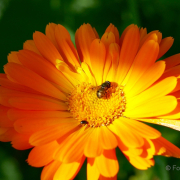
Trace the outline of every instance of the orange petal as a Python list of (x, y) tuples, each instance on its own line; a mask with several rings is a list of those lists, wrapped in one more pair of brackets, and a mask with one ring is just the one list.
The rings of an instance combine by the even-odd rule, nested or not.
[(177, 81), (176, 77), (175, 77), (171, 76), (173, 77), (169, 77), (165, 79), (164, 79), (161, 81), (152, 86), (138, 95), (134, 97), (130, 98), (128, 98), (128, 92), (126, 95), (126, 99), (127, 103), (126, 107), (130, 109), (131, 107), (131, 109), (138, 106), (139, 105), (149, 101), (150, 100), (161, 97), (169, 93), (176, 87)]
[(108, 128), (119, 137), (125, 146), (130, 147), (138, 147), (142, 146), (144, 142), (142, 137), (139, 134), (135, 133), (134, 132), (128, 124), (124, 123), (126, 119), (126, 117), (124, 121), (122, 119), (124, 118), (120, 118), (116, 120), (112, 123), (114, 124), (109, 125)]
[(103, 177), (105, 176), (100, 175), (99, 180), (117, 180), (117, 175), (113, 176), (115, 177), (109, 177), (111, 178), (107, 177)]
[(132, 87), (144, 73), (149, 67), (153, 65), (157, 58), (157, 56), (159, 51), (159, 47), (158, 43), (152, 40), (151, 40), (147, 42), (146, 42), (141, 48), (136, 56), (132, 65), (124, 81), (123, 80), (123, 85), (126, 85), (124, 90), (129, 91)]
[(176, 108), (177, 104), (177, 101), (175, 97), (173, 96), (162, 96), (164, 97), (160, 97), (141, 104), (137, 106), (134, 106), (134, 109), (131, 105), (131, 108), (126, 108), (126, 111), (124, 112), (124, 116), (129, 117), (135, 118), (140, 117), (138, 118), (148, 117), (152, 117), (161, 116), (166, 114), (172, 111)]
[(30, 145), (29, 140), (30, 135), (21, 134), (17, 133), (15, 133), (12, 138), (12, 143), (11, 141), (12, 147), (16, 148), (14, 149), (23, 150), (28, 149), (33, 147), (34, 146)]
[(98, 85), (102, 84), (103, 76), (103, 70), (105, 62), (106, 50), (104, 45), (99, 39), (95, 39), (91, 44), (90, 49), (90, 54), (92, 69), (94, 75), (96, 79), (96, 81)]
[(83, 156), (79, 161), (70, 163), (62, 163), (58, 169), (57, 170), (54, 176), (54, 179), (60, 180), (60, 179), (64, 180), (63, 179), (65, 180), (66, 179), (70, 180), (68, 179), (74, 179), (76, 175), (79, 171), (80, 170), (82, 165), (84, 162), (85, 158)]
[(45, 58), (49, 61), (56, 66), (58, 64), (59, 60), (62, 60), (62, 58), (55, 46), (53, 44), (48, 37), (43, 34), (43, 33), (36, 31), (33, 35), (33, 39), (35, 44), (37, 48), (44, 58)]
[(160, 135), (161, 137), (161, 133), (157, 130), (147, 125), (136, 120), (135, 120), (128, 118), (123, 118), (120, 120), (124, 122), (123, 123), (131, 129), (130, 131), (134, 132), (137, 136), (141, 136), (148, 139), (155, 139), (159, 137)]
[(1, 116), (0, 121), (0, 127), (4, 127), (8, 128), (9, 127), (13, 127), (13, 121), (10, 120), (8, 116), (8, 112), (10, 109), (10, 108), (3, 106), (0, 104), (0, 118)]
[[(116, 79), (115, 79), (120, 85), (123, 80), (128, 72), (132, 64), (137, 53), (137, 52), (139, 45), (140, 38), (139, 31), (138, 27), (133, 25), (127, 32), (124, 37), (122, 45), (121, 49), (119, 62), (117, 70)], [(123, 37), (123, 34), (122, 35)]]
[(84, 62), (88, 64), (91, 69), (90, 52), (90, 47), (93, 40), (96, 39), (96, 35), (93, 29), (90, 24), (83, 24), (76, 32), (75, 37), (75, 41), (77, 49), (81, 62)]
[(16, 135), (16, 130), (15, 132), (14, 128), (6, 128), (0, 127), (0, 141), (5, 142), (7, 142), (11, 141), (14, 135), (15, 133)]
[(57, 25), (55, 28), (55, 37), (58, 44), (60, 53), (63, 58), (64, 62), (69, 65), (73, 70), (74, 66), (80, 66), (80, 64), (77, 52), (71, 40), (70, 35), (66, 29), (61, 25)]
[(58, 24), (53, 23), (49, 23), (46, 27), (45, 32), (46, 35), (51, 41), (57, 49), (59, 52), (59, 47), (56, 41), (55, 36), (55, 29), (57, 25)]
[(160, 48), (159, 53), (157, 59), (159, 59), (161, 57), (170, 49), (173, 44), (174, 40), (172, 37), (167, 37), (163, 39), (162, 40), (160, 44)]
[(127, 26), (121, 35), (119, 44), (120, 46), (121, 47), (125, 37), (128, 31), (132, 28), (134, 28), (134, 26), (136, 25), (132, 24), (128, 26)]
[(71, 112), (63, 111), (48, 111), (50, 110), (46, 111), (33, 111), (31, 110), (29, 111), (17, 109), (10, 109), (8, 112), (8, 118), (12, 121), (19, 120), (17, 119), (29, 118), (33, 119), (38, 118), (36, 119), (40, 118), (38, 119), (45, 118), (65, 118), (69, 117), (69, 118), (73, 116), (69, 113)]
[(113, 33), (111, 32), (105, 32), (101, 38), (101, 40), (105, 46), (106, 48), (107, 51), (109, 47), (109, 46), (111, 43), (115, 43), (115, 37)]
[(162, 37), (162, 33), (161, 33), (157, 30), (153, 31), (152, 31), (145, 36), (143, 36), (145, 37), (141, 39), (140, 46), (141, 48), (143, 45), (143, 44), (150, 40), (154, 40), (158, 42), (158, 44), (160, 44)]
[(115, 150), (114, 149), (112, 150), (104, 150), (103, 154), (99, 155), (101, 156), (96, 157), (95, 162), (100, 173), (101, 174), (106, 177), (113, 177), (117, 174), (119, 170), (119, 166), (116, 156)]
[(89, 79), (89, 81), (91, 84), (95, 86), (96, 84), (95, 78), (94, 78), (91, 70), (88, 65), (89, 64), (87, 64), (84, 62), (81, 63), (81, 68), (82, 68), (86, 75)]
[(87, 158), (87, 180), (94, 180), (99, 178), (99, 172), (96, 166), (95, 162), (95, 158)]
[(45, 79), (52, 82), (57, 84), (61, 86), (63, 91), (65, 92), (70, 91), (73, 87), (71, 83), (66, 79), (62, 73), (55, 68), (52, 64), (47, 61), (42, 57), (32, 52), (23, 50), (24, 51), (20, 51), (20, 52), (18, 55), (19, 58), (21, 63), (26, 67), (34, 72), (38, 74)]
[[(125, 154), (127, 156), (134, 156), (132, 157), (136, 156), (140, 156), (142, 154), (143, 150), (143, 147), (142, 149), (143, 145), (142, 147), (134, 148), (128, 148), (128, 150), (122, 150), (123, 154)], [(119, 144), (119, 148), (122, 149), (121, 146), (121, 144)]]
[(81, 74), (78, 73), (71, 70), (67, 65), (68, 64), (66, 64), (62, 61), (60, 62), (58, 62), (60, 63), (56, 66), (58, 70), (62, 72), (63, 74), (69, 81), (73, 86), (77, 86), (75, 85), (79, 84), (84, 80)]
[(180, 77), (180, 65), (176, 65), (178, 66), (175, 66), (165, 71), (159, 80), (163, 79), (170, 76), (174, 76), (178, 78), (179, 75)]
[[(105, 64), (103, 72), (103, 82), (106, 82), (104, 81), (109, 80), (109, 81), (111, 80), (107, 79), (107, 76), (109, 72), (110, 74), (108, 78), (111, 78), (112, 79), (114, 75), (115, 72), (112, 70), (112, 58), (115, 57), (117, 57), (115, 53), (115, 56), (111, 56), (113, 55), (111, 53), (107, 53), (106, 60), (105, 59)], [(113, 80), (114, 82), (114, 79)]]
[(155, 147), (153, 142), (151, 142), (153, 141), (149, 139), (145, 139), (145, 141), (143, 142), (145, 142), (142, 148), (143, 148), (143, 154), (142, 152), (141, 157), (148, 159), (154, 158), (153, 157), (155, 154)]
[[(119, 55), (120, 49), (119, 45), (115, 43), (111, 43), (109, 46), (108, 53), (107, 57), (110, 53), (112, 64), (111, 62), (111, 67), (110, 71), (109, 71), (107, 76), (106, 79), (110, 81), (113, 81), (115, 79), (117, 70), (117, 67), (119, 59)], [(104, 65), (106, 66), (106, 64)], [(104, 68), (106, 69), (106, 67)], [(106, 73), (105, 71), (104, 73)]]
[(41, 174), (41, 180), (53, 180), (54, 176), (54, 175), (58, 169), (60, 167), (61, 163), (60, 161), (56, 161), (56, 160), (52, 162), (44, 167)]
[(8, 79), (4, 73), (5, 77), (0, 77), (0, 84), (1, 86), (6, 88), (15, 90), (23, 92), (33, 93), (34, 94), (38, 94), (38, 92), (34, 90), (29, 88), (29, 87), (24, 86), (13, 82)]
[(119, 33), (117, 28), (111, 23), (110, 24), (105, 31), (106, 32), (112, 32), (114, 34), (115, 38), (115, 42), (118, 44), (119, 44)]
[(144, 139), (144, 145), (142, 147), (136, 148), (129, 148), (128, 150), (122, 151), (125, 155), (126, 156), (128, 156), (131, 160), (131, 157), (140, 157), (146, 159), (152, 159), (155, 154), (155, 148), (153, 142), (149, 139)]
[(29, 165), (36, 167), (39, 167), (44, 166), (51, 162), (52, 160), (53, 162), (53, 156), (54, 152), (58, 149), (59, 145), (56, 141), (53, 141), (49, 143), (41, 146), (34, 147), (29, 154), (29, 155), (27, 160)]
[(147, 159), (137, 156), (132, 157), (131, 155), (131, 157), (127, 157), (127, 158), (132, 165), (138, 169), (143, 170), (145, 170), (152, 166), (154, 166), (154, 160), (152, 159)]
[(21, 84), (31, 88), (37, 91), (47, 95), (50, 96), (63, 100), (67, 99), (66, 98), (66, 96), (60, 91), (56, 88), (49, 82), (45, 79), (40, 76), (34, 72), (20, 65), (13, 63), (9, 63), (4, 66), (4, 69), (7, 75), (11, 77), (13, 79)]
[(130, 90), (129, 88), (128, 94), (127, 92), (128, 96), (128, 97), (132, 97), (140, 93), (152, 85), (155, 81), (159, 79), (163, 73), (165, 69), (165, 62), (163, 61), (159, 61), (154, 64), (146, 71), (144, 73), (134, 85)]
[(118, 143), (116, 138), (115, 136), (107, 127), (103, 126), (100, 128), (99, 138), (99, 142), (101, 142), (103, 149), (112, 149), (116, 148)]
[(73, 123), (77, 121), (73, 118), (51, 118), (53, 117), (49, 118), (32, 118), (26, 117), (28, 118), (18, 119), (19, 120), (15, 121), (14, 126), (15, 130), (20, 133), (30, 133), (35, 132), (39, 130), (43, 129), (47, 127), (56, 125), (59, 126), (63, 126), (64, 124)]
[(101, 134), (100, 128), (97, 128), (93, 129), (91, 134), (87, 140), (86, 141), (85, 147), (84, 148), (84, 152), (85, 156), (90, 157), (95, 157), (99, 156), (102, 152), (103, 150), (100, 139), (100, 132)]
[(25, 110), (66, 110), (68, 109), (66, 105), (64, 103), (60, 102), (57, 100), (45, 98), (39, 99), (41, 98), (35, 97), (37, 98), (25, 97), (14, 97), (9, 99), (9, 104), (14, 107)]
[(7, 60), (8, 58), (8, 62), (13, 62), (14, 63), (21, 64), (19, 60), (17, 55), (18, 53), (19, 52), (14, 51), (9, 54), (8, 55)]
[(141, 29), (140, 27), (140, 39), (142, 42), (142, 40), (147, 34), (147, 29), (142, 27)]
[(146, 122), (160, 125), (168, 127), (176, 130), (180, 131), (180, 120), (165, 119), (138, 119), (145, 122)]
[(29, 50), (36, 53), (36, 54), (41, 55), (41, 54), (37, 48), (33, 40), (28, 40), (24, 42), (23, 47), (24, 50)]
[[(159, 155), (168, 156), (166, 157), (172, 156), (178, 158), (180, 158), (180, 149), (176, 146), (168, 141), (164, 138), (162, 137), (157, 138), (159, 139), (152, 140), (155, 146), (156, 151), (158, 155)], [(163, 148), (163, 152), (162, 150)]]
[[(61, 146), (57, 152), (56, 153), (54, 157), (56, 159), (60, 160), (61, 162), (68, 163), (72, 162), (77, 161), (82, 157), (84, 149), (85, 144), (88, 136), (90, 136), (91, 131), (87, 130), (84, 130), (84, 128), (80, 128), (80, 129), (70, 134), (64, 141), (64, 138), (63, 138), (61, 143), (59, 140), (59, 143)], [(75, 152), (77, 153), (74, 153)]]
[[(172, 119), (177, 120), (175, 119), (180, 119), (180, 110), (179, 112), (180, 106), (180, 100), (178, 97), (177, 102), (178, 103), (175, 109), (171, 112), (163, 116), (160, 116), (157, 118), (162, 119)], [(177, 90), (177, 92), (179, 95), (180, 96), (179, 92)]]
[(180, 64), (180, 53), (178, 54), (176, 54), (165, 59), (164, 60), (166, 63), (166, 69), (169, 69), (175, 66)]
[(40, 118), (38, 119), (43, 118), (60, 118), (58, 119), (62, 118), (67, 117), (72, 117), (72, 116), (69, 112), (65, 111), (31, 111), (30, 109), (30, 111), (15, 109), (10, 109), (8, 112), (8, 118), (12, 121), (13, 121), (24, 118), (33, 118), (31, 119)]
[(29, 141), (31, 145), (38, 146), (46, 144), (50, 142), (58, 139), (67, 133), (72, 131), (73, 133), (76, 129), (75, 128), (77, 127), (79, 123), (66, 122), (68, 123), (64, 123), (62, 127), (62, 125), (60, 126), (56, 126), (58, 125), (48, 127), (42, 130), (36, 132), (32, 134)]

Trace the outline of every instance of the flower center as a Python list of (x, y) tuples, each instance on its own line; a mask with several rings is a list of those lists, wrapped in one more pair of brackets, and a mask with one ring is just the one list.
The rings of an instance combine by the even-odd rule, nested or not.
[[(111, 83), (110, 87), (104, 90), (99, 86), (95, 87), (90, 84), (86, 83), (82, 83), (77, 86), (71, 93), (67, 98), (67, 102), (69, 106), (69, 111), (73, 114), (74, 118), (78, 120), (80, 124), (84, 124), (90, 127), (94, 127), (107, 126), (113, 122), (116, 119), (123, 115), (123, 113), (125, 109), (126, 102), (123, 90), (123, 87), (118, 85), (115, 83)], [(101, 92), (101, 97), (98, 97), (97, 93)]]

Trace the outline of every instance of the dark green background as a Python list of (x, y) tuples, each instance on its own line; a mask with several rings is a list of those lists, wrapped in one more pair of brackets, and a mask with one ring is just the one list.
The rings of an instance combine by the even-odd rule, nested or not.
[[(45, 31), (45, 26), (50, 22), (59, 23), (65, 26), (70, 32), (74, 40), (74, 33), (79, 26), (84, 23), (90, 23), (97, 31), (101, 36), (108, 25), (112, 23), (122, 32), (127, 25), (134, 23), (142, 27), (147, 27), (148, 32), (154, 30), (158, 30), (163, 33), (163, 37), (172, 36), (175, 40), (174, 45), (164, 57), (167, 57), (180, 52), (180, 37), (179, 33), (180, 29), (180, 1), (176, 0), (136, 0), (129, 0), (125, 1), (121, 0), (0, 0), (0, 64), (1, 66), (0, 71), (3, 72), (3, 66), (7, 61), (7, 56), (10, 51), (16, 51), (22, 49), (23, 42), (28, 39), (32, 39), (33, 32), (37, 30), (43, 32)], [(13, 149), (9, 143), (0, 143), (0, 180), (39, 180), (40, 178), (41, 168), (34, 168), (29, 166), (26, 161), (29, 151), (20, 151)], [(133, 167), (129, 163), (119, 150), (117, 150), (117, 155), (119, 160), (120, 168), (118, 175), (118, 180), (168, 180), (179, 179), (180, 175), (180, 169), (172, 169), (168, 171), (164, 168), (168, 165), (172, 167), (175, 165), (180, 167), (180, 159), (161, 157), (155, 157), (155, 166), (145, 171), (138, 170)], [(154, 127), (160, 130), (163, 136), (180, 148), (180, 133), (174, 130), (154, 125)], [(75, 179), (78, 180), (86, 180), (86, 162)]]

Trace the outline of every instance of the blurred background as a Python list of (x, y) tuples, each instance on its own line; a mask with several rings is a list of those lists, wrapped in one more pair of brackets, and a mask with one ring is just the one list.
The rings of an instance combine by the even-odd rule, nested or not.
[[(118, 28), (121, 34), (125, 27), (132, 23), (136, 24), (141, 27), (147, 27), (148, 32), (154, 30), (158, 30), (163, 33), (163, 37), (172, 36), (175, 40), (173, 46), (163, 58), (167, 57), (180, 52), (180, 20), (180, 1), (174, 0), (168, 1), (170, 0), (0, 0), (0, 66), (1, 74), (3, 71), (3, 65), (7, 63), (7, 56), (10, 51), (16, 51), (22, 49), (24, 41), (32, 38), (33, 31), (40, 31), (44, 33), (46, 25), (50, 22), (59, 23), (65, 26), (69, 31), (74, 42), (74, 33), (79, 26), (84, 23), (89, 23), (94, 27), (95, 27), (100, 36), (103, 34), (107, 26), (112, 23)], [(180, 176), (180, 159), (163, 157), (159, 156), (155, 158), (155, 166), (145, 171), (134, 169), (118, 149), (117, 154), (120, 166), (120, 170), (118, 174), (118, 180), (169, 180), (178, 179)], [(11, 147), (10, 143), (0, 143), (0, 180), (39, 180), (40, 178), (41, 168), (36, 168), (29, 166), (26, 162), (29, 150), (21, 151), (16, 150)], [(180, 132), (164, 127), (153, 125), (156, 129), (160, 130), (163, 136), (171, 142), (180, 147)], [(75, 179), (76, 180), (86, 180), (86, 161), (81, 170)], [(171, 170), (166, 170), (166, 166), (170, 166)], [(173, 165), (177, 167), (173, 169)]]

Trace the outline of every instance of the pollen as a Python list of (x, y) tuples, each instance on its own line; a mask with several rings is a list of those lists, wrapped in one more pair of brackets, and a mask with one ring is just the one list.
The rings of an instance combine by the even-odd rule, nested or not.
[(115, 83), (111, 83), (111, 87), (107, 90), (105, 97), (101, 98), (97, 98), (97, 90), (101, 87), (97, 86), (92, 86), (91, 84), (87, 83), (83, 83), (76, 86), (67, 98), (67, 103), (69, 107), (68, 109), (72, 114), (75, 119), (81, 124), (81, 121), (85, 121), (88, 122), (84, 125), (91, 127), (95, 127), (106, 126), (110, 125), (113, 121), (121, 116), (123, 116), (123, 112), (125, 111), (126, 103), (125, 95), (123, 91), (123, 87), (118, 85)]

